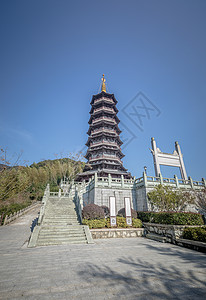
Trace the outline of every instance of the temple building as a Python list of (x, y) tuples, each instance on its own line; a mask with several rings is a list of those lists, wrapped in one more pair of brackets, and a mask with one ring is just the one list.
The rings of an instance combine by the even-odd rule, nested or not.
[[(101, 92), (92, 97), (88, 133), (88, 139), (86, 145), (88, 148), (85, 157), (87, 161), (83, 172), (78, 174), (76, 180), (69, 183), (66, 181), (61, 181), (61, 188), (65, 194), (70, 192), (73, 196), (77, 206), (82, 208), (89, 203), (93, 203), (102, 206), (102, 205), (110, 207), (110, 199), (115, 199), (115, 215), (121, 208), (125, 207), (126, 200), (131, 203), (131, 208), (140, 211), (146, 211), (151, 210), (151, 205), (147, 198), (147, 194), (160, 184), (168, 186), (175, 190), (190, 191), (200, 191), (206, 187), (206, 181), (203, 177), (202, 181), (193, 181), (192, 177), (187, 177), (182, 155), (179, 144), (175, 142), (175, 150), (172, 154), (162, 152), (156, 145), (154, 138), (151, 139), (152, 148), (151, 150), (153, 157), (156, 176), (148, 176), (145, 169), (141, 177), (137, 178), (133, 177), (123, 166), (122, 159), (124, 156), (121, 150), (122, 141), (119, 136), (121, 132), (118, 125), (120, 121), (117, 116), (118, 110), (116, 106), (117, 102), (113, 94), (109, 94), (106, 89), (105, 79), (103, 74), (101, 88)], [(159, 165), (166, 165), (180, 168), (182, 178), (180, 180), (175, 174), (173, 178), (163, 178)], [(191, 207), (187, 210), (196, 211), (196, 207)]]
[(101, 89), (100, 93), (92, 97), (89, 123), (88, 138), (86, 145), (88, 148), (85, 158), (87, 159), (87, 163), (84, 169), (83, 173), (79, 174), (77, 180), (80, 181), (84, 180), (88, 181), (96, 172), (99, 177), (108, 177), (108, 174), (111, 174), (112, 178), (120, 178), (123, 174), (123, 177), (127, 179), (131, 178), (131, 174), (124, 168), (121, 160), (124, 156), (121, 150), (122, 142), (119, 135), (120, 135), (121, 131), (118, 126), (120, 121), (117, 116), (118, 110), (116, 107), (117, 101), (114, 96), (114, 94), (107, 93), (106, 88), (105, 79), (103, 74)]

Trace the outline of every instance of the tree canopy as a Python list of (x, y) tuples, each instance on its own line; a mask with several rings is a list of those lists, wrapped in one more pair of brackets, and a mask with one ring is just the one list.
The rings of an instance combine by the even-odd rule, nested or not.
[(174, 190), (169, 186), (164, 185), (164, 186), (160, 184), (160, 185), (156, 186), (152, 191), (147, 194), (149, 202), (150, 202), (152, 210), (165, 211), (174, 211), (176, 212), (183, 211), (190, 205), (194, 204), (194, 201), (195, 197), (189, 192), (187, 192), (179, 190)]
[(63, 158), (51, 160), (45, 160), (38, 163), (34, 163), (29, 166), (19, 166), (15, 165), (11, 166), (11, 164), (7, 162), (5, 158), (5, 154), (2, 149), (1, 163), (0, 176), (0, 207), (8, 204), (22, 202), (28, 200), (41, 199), (42, 196), (47, 183), (50, 183), (51, 188), (55, 188), (60, 182), (62, 178), (68, 178), (68, 180), (74, 179), (78, 173), (82, 171), (84, 166), (84, 163), (80, 161), (80, 157), (77, 155), (73, 155), (72, 158)]

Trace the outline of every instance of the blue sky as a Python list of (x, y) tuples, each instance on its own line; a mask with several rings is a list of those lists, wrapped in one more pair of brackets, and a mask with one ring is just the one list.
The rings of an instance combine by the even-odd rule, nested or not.
[[(98, 1), (40, 0), (31, 1), (25, 0), (2, 1), (0, 3), (0, 99), (1, 103), (0, 118), (0, 146), (7, 147), (10, 154), (23, 152), (22, 158), (30, 163), (37, 162), (43, 159), (55, 159), (54, 153), (77, 152), (83, 148), (87, 138), (88, 123), (91, 97), (99, 91), (102, 73), (105, 73), (106, 81), (109, 92), (114, 94), (118, 101), (119, 117), (122, 122), (123, 138), (128, 141), (134, 139), (123, 148), (124, 155), (124, 165), (135, 177), (140, 177), (146, 164), (149, 175), (154, 175), (152, 156), (149, 149), (151, 137), (155, 137), (158, 147), (165, 152), (173, 152), (175, 140), (179, 142), (183, 153), (187, 174), (198, 180), (206, 176), (206, 163), (205, 154), (206, 142), (205, 135), (206, 121), (205, 117), (206, 105), (206, 1), (174, 0), (129, 1), (113, 0)], [(150, 110), (146, 111), (137, 104), (139, 116), (125, 114), (125, 110), (132, 109), (130, 102), (137, 95), (136, 101), (142, 101), (138, 97), (139, 91), (146, 97), (142, 100)], [(163, 177), (179, 174), (177, 169), (162, 167)]]

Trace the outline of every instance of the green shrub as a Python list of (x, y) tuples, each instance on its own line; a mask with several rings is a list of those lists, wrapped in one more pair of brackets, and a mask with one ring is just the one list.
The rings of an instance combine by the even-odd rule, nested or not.
[(85, 219), (89, 220), (98, 219), (103, 219), (104, 217), (104, 209), (99, 206), (95, 204), (89, 204), (85, 206), (82, 211), (82, 218)]
[(118, 216), (116, 217), (117, 227), (120, 228), (125, 228), (129, 227), (126, 222), (126, 218)]
[(197, 241), (204, 242), (206, 243), (206, 226), (202, 227), (185, 228), (183, 232), (183, 238), (186, 239), (193, 240)]
[(142, 221), (140, 219), (132, 218), (132, 227), (137, 228), (142, 228)]
[(204, 223), (202, 215), (197, 213), (187, 212), (138, 212), (138, 218), (144, 222), (154, 223), (161, 224), (180, 225), (203, 225)]
[(51, 185), (50, 186), (50, 192), (59, 192), (59, 186), (53, 184)]
[[(126, 217), (125, 212), (125, 208), (121, 208), (118, 212), (118, 216), (122, 217)], [(131, 209), (131, 212), (132, 218), (137, 218), (137, 212), (133, 209)]]
[[(94, 220), (83, 219), (82, 224), (85, 225), (89, 226), (90, 230), (92, 228), (111, 228), (110, 222), (110, 218), (105, 219), (105, 218), (103, 219), (92, 219)], [(114, 227), (118, 228), (126, 228), (131, 227), (126, 224), (126, 218), (117, 216), (116, 221), (117, 219), (117, 226)], [(142, 227), (142, 223), (141, 220), (132, 218), (132, 227), (136, 228), (140, 228)]]
[(92, 228), (104, 228), (106, 225), (106, 219), (94, 219), (96, 220), (92, 219), (94, 220), (83, 219), (82, 224), (85, 225), (89, 226), (90, 230)]

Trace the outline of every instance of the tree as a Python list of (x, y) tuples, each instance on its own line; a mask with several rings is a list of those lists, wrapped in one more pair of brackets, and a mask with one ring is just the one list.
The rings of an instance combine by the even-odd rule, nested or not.
[(40, 200), (42, 196), (47, 183), (50, 183), (51, 188), (56, 188), (59, 183), (60, 183), (61, 179), (67, 177), (70, 181), (75, 178), (77, 174), (83, 170), (84, 165), (81, 161), (81, 154), (69, 154), (68, 157), (62, 157), (62, 153), (60, 159), (42, 161), (38, 163), (34, 163), (30, 166), (22, 166), (23, 162), (20, 159), (22, 154), (9, 156), (6, 150), (0, 147), (0, 207), (9, 204), (17, 202), (37, 199)]
[(206, 188), (205, 188), (201, 191), (196, 193), (196, 203), (200, 211), (205, 215), (206, 215)]
[(184, 192), (180, 190), (173, 190), (171, 186), (161, 185), (156, 186), (152, 191), (147, 194), (150, 205), (151, 203), (151, 208), (152, 210), (165, 211), (174, 211), (176, 212), (181, 211), (185, 211), (185, 209), (189, 206), (187, 205), (191, 205), (195, 203), (194, 201), (195, 197), (189, 192)]

